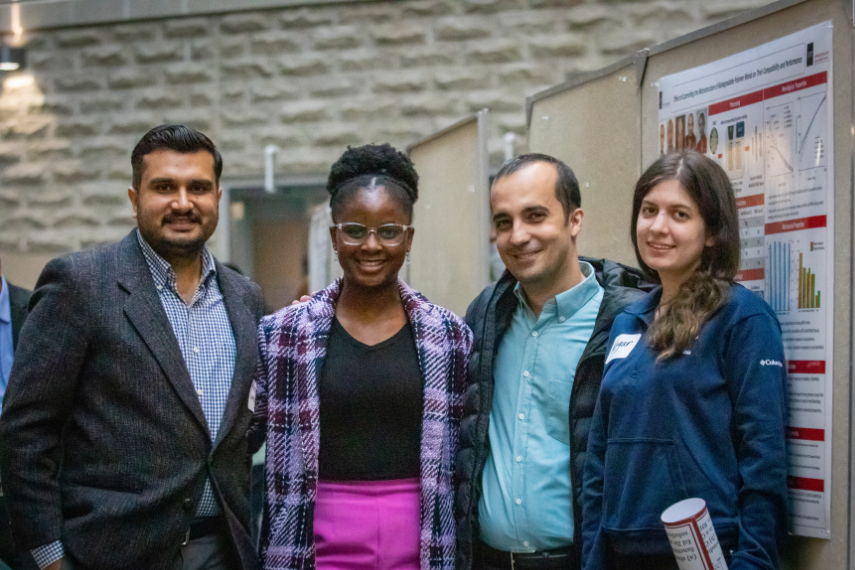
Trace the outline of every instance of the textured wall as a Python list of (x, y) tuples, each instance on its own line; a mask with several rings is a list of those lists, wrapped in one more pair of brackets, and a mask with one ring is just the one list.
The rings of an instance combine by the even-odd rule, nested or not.
[(25, 32), (24, 41), (29, 51), (29, 70), (6, 76), (0, 96), (0, 252), (59, 253), (122, 237), (133, 224), (125, 191), (130, 179), (129, 153), (138, 138), (154, 124), (185, 121), (210, 135), (224, 152), (226, 179), (262, 179), (264, 146), (272, 143), (282, 147), (277, 164), (278, 177), (323, 175), (346, 145), (388, 141), (402, 147), (482, 108), (490, 108), (492, 124), (491, 158), (495, 166), (501, 159), (501, 134), (510, 131), (520, 134), (519, 151), (525, 148), (524, 97), (565, 80), (569, 73), (598, 69), (634, 51), (695, 30), (747, 9), (766, 4), (767, 0), (586, 1), (582, 0), (402, 0), (297, 8), (284, 8), (233, 14)]

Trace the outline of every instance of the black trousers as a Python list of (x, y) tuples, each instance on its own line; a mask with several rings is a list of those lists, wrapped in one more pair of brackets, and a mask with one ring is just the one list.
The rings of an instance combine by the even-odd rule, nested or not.
[(513, 564), (510, 553), (501, 554), (479, 541), (474, 547), (472, 570), (578, 570), (576, 562), (575, 552), (572, 547), (563, 550), (569, 554), (562, 553), (558, 556), (553, 555), (558, 551), (553, 551), (516, 555)]
[[(679, 570), (676, 559), (671, 553), (660, 555), (621, 555), (613, 551), (610, 556), (611, 560), (612, 570)], [(737, 547), (737, 539), (723, 538), (720, 543), (725, 558), (725, 562), (730, 566), (732, 553)]]
[[(507, 566), (492, 564), (488, 561), (475, 557), (473, 560), (472, 570), (510, 570), (510, 561)], [(559, 566), (553, 561), (544, 564), (543, 570), (578, 570), (574, 559), (567, 559), (564, 563)], [(521, 570), (516, 564), (514, 570)], [(527, 565), (525, 570), (529, 570), (532, 568)]]
[[(216, 533), (189, 541), (186, 545), (182, 546), (179, 554), (172, 564), (172, 570), (236, 570), (240, 569), (240, 564), (236, 562), (231, 554), (227, 537), (220, 533)], [(65, 557), (61, 566), (62, 570), (78, 570), (78, 566)]]

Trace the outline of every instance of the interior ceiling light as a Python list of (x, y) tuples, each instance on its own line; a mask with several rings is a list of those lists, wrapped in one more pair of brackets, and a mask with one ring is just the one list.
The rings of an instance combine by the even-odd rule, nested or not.
[(14, 71), (24, 69), (26, 66), (26, 48), (17, 48), (6, 45), (0, 45), (0, 71)]

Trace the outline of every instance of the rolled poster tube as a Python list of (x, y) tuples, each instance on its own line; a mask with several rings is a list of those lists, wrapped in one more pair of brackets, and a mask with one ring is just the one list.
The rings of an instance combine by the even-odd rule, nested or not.
[(697, 498), (690, 498), (674, 504), (662, 513), (661, 518), (671, 545), (680, 570), (728, 570), (724, 556), (704, 500)]

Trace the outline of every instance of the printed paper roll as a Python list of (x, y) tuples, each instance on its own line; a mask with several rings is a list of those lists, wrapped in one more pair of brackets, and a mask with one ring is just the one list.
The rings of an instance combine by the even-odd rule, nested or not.
[(727, 570), (725, 559), (704, 500), (697, 498), (692, 498), (674, 504), (662, 513), (661, 518), (670, 542), (680, 570)]

